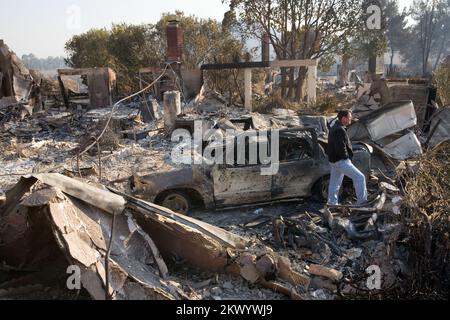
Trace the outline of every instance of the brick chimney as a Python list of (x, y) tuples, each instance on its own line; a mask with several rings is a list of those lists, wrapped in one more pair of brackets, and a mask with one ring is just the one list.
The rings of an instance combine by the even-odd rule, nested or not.
[(179, 25), (178, 20), (171, 20), (167, 26), (166, 30), (167, 38), (167, 62), (181, 62), (183, 52), (184, 40), (184, 36), (183, 31)]

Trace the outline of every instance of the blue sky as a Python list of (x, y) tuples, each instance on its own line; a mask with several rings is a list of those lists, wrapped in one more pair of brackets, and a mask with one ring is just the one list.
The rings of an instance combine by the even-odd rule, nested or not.
[[(110, 0), (16, 0), (14, 1), (2, 1), (0, 13), (0, 39), (4, 39), (8, 46), (20, 56), (27, 53), (33, 53), (39, 57), (55, 56), (64, 55), (64, 44), (72, 36), (86, 31), (92, 28), (110, 27), (112, 23), (156, 23), (163, 12), (172, 12), (178, 9), (188, 14), (193, 14), (202, 18), (213, 18), (221, 21), (228, 8), (221, 0), (128, 0), (122, 1)], [(400, 0), (402, 6), (411, 4), (413, 0)], [(77, 15), (78, 9), (80, 13), (78, 20)]]

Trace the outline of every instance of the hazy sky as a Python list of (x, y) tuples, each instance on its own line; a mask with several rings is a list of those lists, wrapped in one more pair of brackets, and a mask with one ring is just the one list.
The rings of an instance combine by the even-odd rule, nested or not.
[[(81, 33), (95, 27), (97, 28), (110, 27), (112, 23), (154, 23), (158, 21), (162, 13), (180, 10), (188, 14), (193, 14), (202, 18), (214, 18), (221, 21), (224, 13), (228, 10), (228, 6), (223, 4), (221, 0), (127, 0), (123, 1), (109, 0), (18, 0), (14, 1), (2, 1), (0, 13), (0, 39), (4, 39), (11, 49), (20, 56), (27, 53), (33, 53), (39, 57), (55, 56), (64, 55), (64, 43), (74, 35)], [(414, 0), (400, 0), (401, 6), (409, 5)]]

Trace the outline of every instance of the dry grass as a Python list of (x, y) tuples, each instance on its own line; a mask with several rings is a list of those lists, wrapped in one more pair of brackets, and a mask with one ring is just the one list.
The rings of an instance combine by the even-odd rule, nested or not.
[(450, 104), (450, 85), (449, 87), (450, 79), (450, 64), (443, 64), (436, 73), (435, 78), (436, 85), (438, 89), (439, 96), (442, 104), (445, 106)]
[(446, 142), (421, 158), (418, 166), (415, 170), (409, 169), (402, 173), (400, 178), (404, 183), (405, 200), (404, 223), (407, 228), (407, 243), (413, 268), (413, 276), (412, 291), (423, 295), (448, 294), (450, 286), (450, 241), (449, 237), (450, 231), (450, 143)]

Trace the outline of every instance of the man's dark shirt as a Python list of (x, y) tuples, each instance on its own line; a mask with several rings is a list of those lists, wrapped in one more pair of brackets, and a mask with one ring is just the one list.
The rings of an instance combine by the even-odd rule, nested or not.
[(349, 138), (346, 130), (338, 120), (335, 125), (331, 128), (328, 139), (328, 155), (330, 163), (335, 163), (342, 160), (353, 159), (353, 152), (352, 145)]

